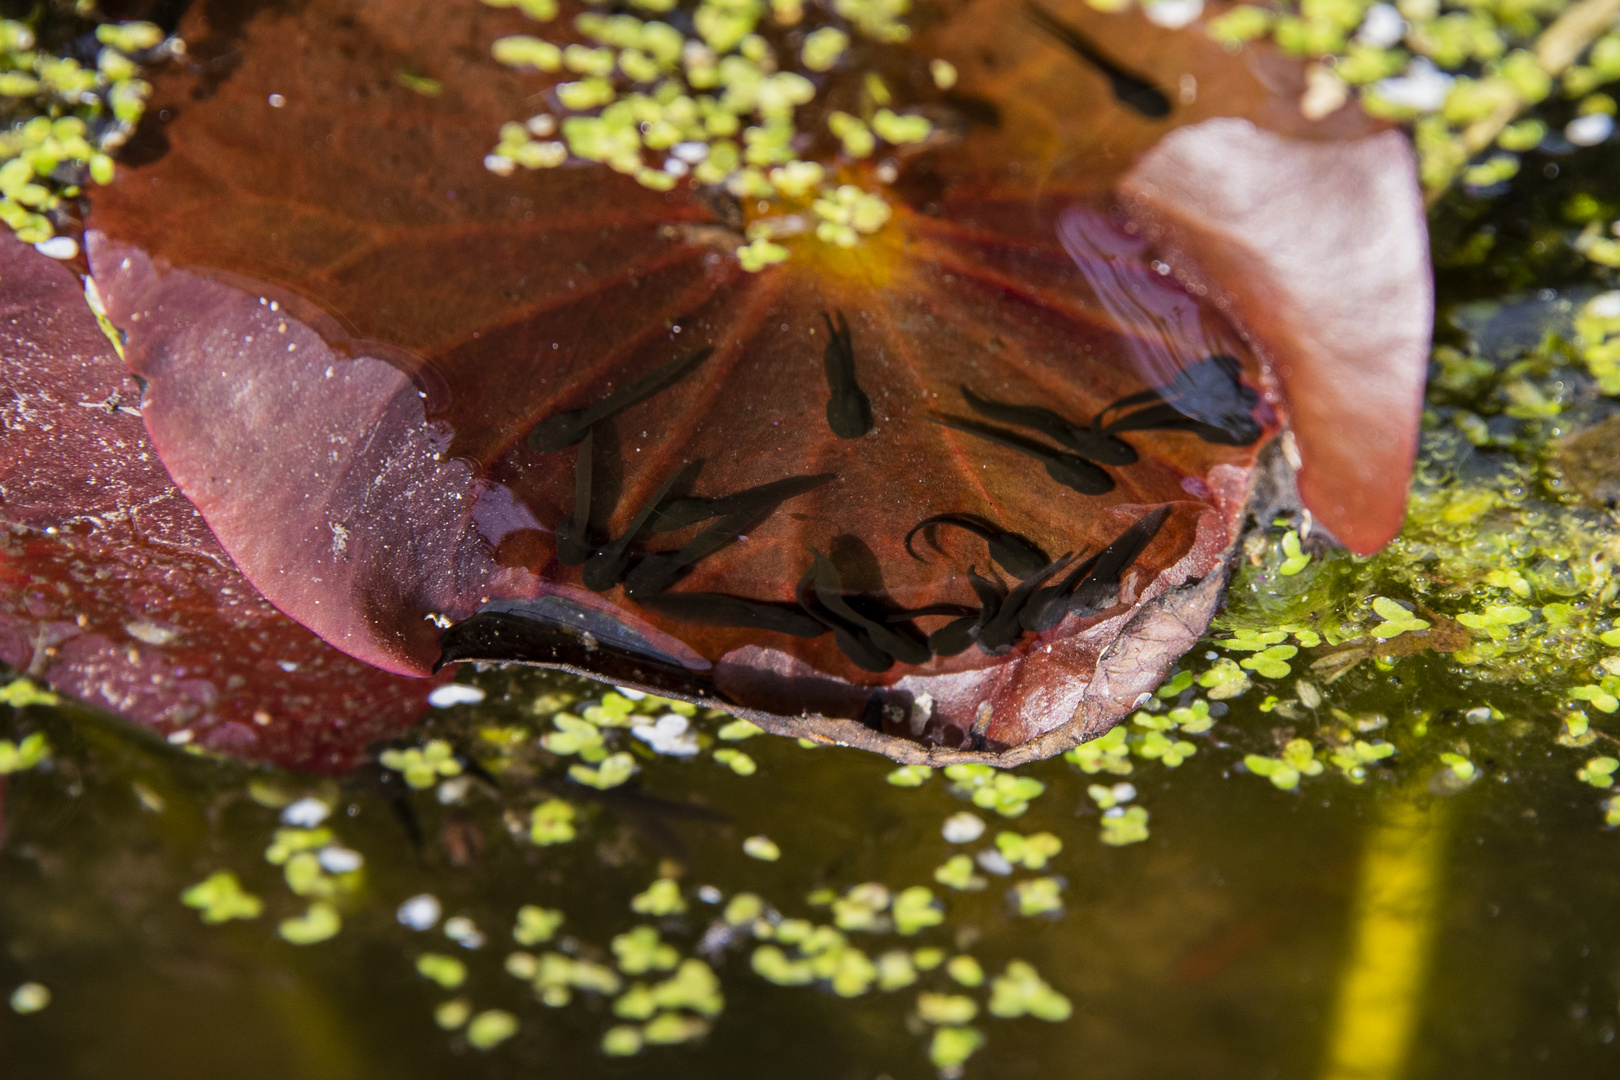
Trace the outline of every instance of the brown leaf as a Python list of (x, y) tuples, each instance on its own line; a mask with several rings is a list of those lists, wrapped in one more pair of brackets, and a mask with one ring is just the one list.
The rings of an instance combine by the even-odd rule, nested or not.
[[(788, 262), (748, 275), (732, 257), (744, 208), (684, 188), (660, 195), (597, 167), (567, 167), (499, 179), (479, 164), (500, 122), (525, 113), (536, 86), (485, 61), (493, 38), (525, 28), (516, 15), (469, 4), (324, 2), (256, 15), (232, 39), (208, 35), (209, 4), (184, 27), (194, 55), (239, 58), (222, 82), (202, 68), (160, 80), (153, 108), (169, 151), (98, 194), (91, 212), (91, 261), (148, 389), (144, 418), (165, 463), (253, 583), (277, 606), (355, 656), (399, 672), (425, 671), (440, 657), (435, 623), (456, 622), (447, 656), (535, 660), (732, 703), (774, 726), (918, 757), (923, 750), (1051, 753), (1107, 726), (1195, 640), (1212, 609), (1260, 441), (1276, 427), (1259, 364), (1223, 316), (1163, 269), (1115, 208), (1108, 189), (1166, 128), (1200, 119), (1226, 94), (1264, 124), (1321, 135), (1366, 127), (1353, 116), (1307, 126), (1248, 68), (1197, 36), (1153, 34), (1117, 54), (1181, 99), (1188, 74), (1203, 91), (1160, 123), (1120, 103), (1094, 69), (1003, 3), (949, 11), (883, 72), (892, 87), (933, 101), (961, 138), (904, 160), (889, 226), (850, 251), (795, 239)], [(957, 60), (963, 82), (943, 98), (925, 84), (929, 49)], [(1102, 23), (1075, 4), (1060, 10), (1120, 47), (1131, 22)], [(408, 68), (443, 82), (442, 96), (415, 96), (391, 77)], [(875, 187), (867, 165), (849, 178)]]

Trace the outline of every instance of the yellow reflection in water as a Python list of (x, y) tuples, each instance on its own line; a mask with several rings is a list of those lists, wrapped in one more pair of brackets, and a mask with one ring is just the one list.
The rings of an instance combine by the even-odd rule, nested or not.
[(1416, 786), (1383, 803), (1363, 854), (1353, 912), (1353, 938), (1349, 959), (1339, 984), (1322, 1080), (1396, 1080), (1404, 1073), (1413, 1032), (1422, 1003), (1440, 894), (1448, 800), (1435, 798)]

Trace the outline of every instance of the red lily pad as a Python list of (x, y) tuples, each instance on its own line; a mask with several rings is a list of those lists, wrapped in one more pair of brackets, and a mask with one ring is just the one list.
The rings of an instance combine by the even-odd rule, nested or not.
[[(480, 164), (494, 132), (548, 81), (498, 70), (485, 59), (494, 38), (526, 28), (515, 14), (466, 4), (322, 2), (258, 13), (230, 41), (210, 34), (206, 4), (182, 27), (200, 64), (157, 81), (162, 152), (96, 195), (89, 223), (91, 262), (145, 389), (143, 419), (166, 466), (249, 579), (275, 605), (351, 655), (398, 673), (424, 673), (446, 657), (537, 661), (725, 703), (778, 730), (867, 745), (905, 760), (1045, 756), (1109, 726), (1200, 634), (1214, 607), (1260, 446), (1279, 428), (1268, 377), (1240, 320), (1248, 293), (1225, 298), (1159, 258), (1111, 194), (1123, 174), (1170, 129), (1206, 121), (1227, 100), (1286, 139), (1381, 139), (1355, 114), (1309, 126), (1249, 68), (1198, 36), (1155, 31), (1118, 54), (1185, 100), (1186, 75), (1205, 90), (1156, 119), (1131, 106), (1048, 32), (993, 3), (942, 16), (883, 70), (890, 84), (927, 99), (955, 136), (896, 161), (890, 224), (852, 250), (792, 239), (787, 262), (748, 274), (734, 256), (749, 208), (692, 188), (656, 193), (598, 167), (564, 167), (502, 179)], [(1144, 26), (1074, 8), (1061, 9), (1113, 50)], [(955, 61), (963, 82), (946, 96), (925, 82), (929, 51)], [(444, 92), (423, 97), (394, 76), (426, 72)], [(851, 181), (876, 186), (870, 166), (849, 164)], [(222, 80), (207, 57), (230, 53), (235, 64)]]
[(92, 316), (77, 278), (66, 268), (6, 234), (0, 235), (0, 398), (0, 522), (0, 660), (52, 687), (181, 742), (291, 767), (333, 772), (353, 766), (368, 744), (411, 725), (425, 710), (428, 685), (354, 661), (269, 605), (245, 579), (158, 461), (139, 419), (140, 390)]

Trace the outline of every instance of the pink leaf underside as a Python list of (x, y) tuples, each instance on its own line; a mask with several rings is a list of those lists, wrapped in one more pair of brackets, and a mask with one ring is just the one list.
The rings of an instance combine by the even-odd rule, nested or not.
[(1217, 119), (1170, 133), (1123, 179), (1122, 193), (1167, 258), (1193, 287), (1208, 286), (1254, 337), (1279, 383), (1301, 460), (1298, 482), (1303, 503), (1334, 536), (1352, 550), (1367, 555), (1394, 539), (1403, 521), (1407, 487), (1392, 478), (1409, 476), (1416, 452), (1433, 316), (1433, 290), (1424, 210), (1411, 145), (1395, 130), (1351, 140), (1313, 141), (1265, 132), (1240, 119)]
[[(1186, 222), (1171, 221), (1151, 157), (1125, 190), (1149, 227), (1139, 231), (1120, 215), (1108, 187), (1152, 134), (1088, 69), (1026, 28), (961, 16), (938, 39), (972, 86), (997, 97), (1005, 123), (907, 166), (886, 232), (855, 252), (796, 255), (758, 275), (743, 274), (730, 254), (741, 238), (708, 201), (679, 191), (660, 196), (595, 166), (493, 177), (479, 166), (491, 132), (532, 88), (446, 53), (464, 91), (429, 103), (367, 73), (405, 70), (391, 22), (330, 2), (248, 23), (229, 79), (200, 95), (179, 75), (158, 84), (178, 108), (165, 155), (98, 194), (87, 239), (93, 268), (146, 389), (144, 420), (163, 461), (249, 579), (276, 606), (355, 657), (399, 673), (427, 672), (441, 656), (440, 624), (454, 656), (510, 655), (514, 633), (533, 658), (727, 702), (781, 730), (860, 742), (901, 758), (980, 752), (1000, 761), (1048, 753), (1105, 729), (1161, 677), (1208, 623), (1260, 445), (1279, 428), (1255, 340), (1297, 398), (1313, 374), (1343, 408), (1343, 368), (1368, 359), (1308, 337), (1310, 310), (1262, 319), (1266, 307), (1319, 301), (1287, 280), (1294, 234), (1342, 280), (1368, 270), (1310, 222), (1358, 223), (1387, 192), (1410, 207), (1411, 165), (1355, 116), (1312, 128), (1268, 89), (1297, 77), (1256, 79), (1205, 41), (1165, 38), (1207, 86), (1232, 86), (1277, 141), (1238, 138), (1197, 112), (1161, 143), (1203, 209)], [(917, 644), (981, 600), (972, 575), (1014, 590), (1020, 582), (971, 531), (943, 525), (903, 542), (916, 524), (941, 514), (970, 516), (993, 534), (1023, 538), (1065, 575), (1143, 521), (1158, 524), (1109, 586), (1047, 627), (1015, 630), (1003, 644), (887, 664), (855, 640), (891, 630)], [(565, 550), (579, 490), (591, 494), (588, 545), (607, 551), (661, 495), (719, 498), (792, 477), (830, 476), (735, 527), (725, 544), (638, 597), (624, 571), (683, 549), (717, 520), (631, 536), (627, 562), (595, 588)], [(1106, 484), (1084, 492), (1046, 468), (1055, 445), (1036, 430), (974, 412), (966, 391), (1009, 406), (1045, 408), (1092, 430), (1174, 398), (1186, 423), (1119, 428), (1137, 461), (1094, 466)], [(591, 441), (531, 446), (528, 435), (706, 347), (713, 354), (590, 427)], [(842, 316), (872, 425), (860, 438), (836, 437), (829, 421), (829, 334)], [(1278, 221), (1255, 222), (1235, 186), (1273, 156), (1313, 197), (1281, 201)], [(1360, 295), (1388, 302), (1401, 329), (1429, 302), (1420, 260), (1406, 259), (1398, 277)], [(1124, 29), (1078, 4), (1063, 8), (1168, 86), (1178, 84)], [(996, 140), (1035, 142), (1047, 130), (1068, 164), (1002, 168)], [(471, 4), (444, 13), (476, 47), (521, 25)], [(1069, 159), (1071, 117), (1090, 115), (1124, 149)], [(284, 108), (263, 105), (290, 82), (284, 44), (300, 34), (330, 35), (343, 49), (303, 52)], [(1008, 50), (1046, 49), (1021, 68), (972, 49), (974, 25), (994, 27)], [(1365, 162), (1371, 189), (1322, 179), (1349, 159)], [(1332, 459), (1302, 432), (1308, 466), (1333, 481)], [(982, 436), (985, 423), (1025, 440), (1021, 450)], [(769, 627), (737, 626), (738, 600)], [(822, 633), (783, 632), (814, 614)], [(1075, 108), (1050, 111), (1054, 85)]]
[(222, 753), (322, 772), (351, 768), (369, 743), (407, 728), (424, 712), (430, 683), (385, 672), (350, 658), (269, 605), (248, 582), (161, 466), (138, 417), (139, 390), (92, 316), (73, 273), (5, 233), (0, 238), (0, 516), (0, 660), (73, 697), (163, 734)]

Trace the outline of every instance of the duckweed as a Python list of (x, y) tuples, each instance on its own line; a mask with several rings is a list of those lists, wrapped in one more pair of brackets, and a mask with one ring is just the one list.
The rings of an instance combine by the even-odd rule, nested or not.
[(1057, 914), (1063, 910), (1061, 895), (1065, 886), (1060, 879), (1053, 877), (1040, 877), (1019, 882), (1014, 886), (1013, 897), (1019, 914), (1026, 917)]
[(974, 873), (974, 860), (966, 854), (959, 854), (952, 857), (934, 871), (933, 877), (936, 882), (958, 891), (980, 891), (988, 885), (987, 879)]
[(38, 1012), (48, 1007), (51, 1001), (51, 993), (47, 987), (37, 982), (26, 982), (16, 987), (9, 998), (10, 1008), (19, 1015), (26, 1015)]
[[(841, 144), (843, 162), (808, 161), (796, 157), (797, 112), (827, 90), (830, 73), (847, 65), (853, 32), (882, 43), (904, 42), (910, 33), (903, 19), (908, 3), (837, 0), (831, 13), (839, 23), (811, 27), (784, 56), (764, 33), (767, 5), (761, 0), (700, 0), (690, 14), (690, 32), (685, 17), (665, 21), (628, 14), (581, 13), (572, 29), (595, 44), (559, 44), (534, 35), (508, 35), (491, 47), (495, 62), (520, 70), (580, 76), (551, 85), (549, 92), (563, 113), (560, 123), (506, 123), (484, 165), (496, 174), (561, 166), (572, 159), (605, 165), (656, 191), (669, 191), (684, 183), (725, 188), (756, 218), (735, 254), (744, 270), (756, 273), (789, 258), (789, 249), (772, 236), (766, 223), (781, 210), (809, 209), (820, 242), (847, 248), (881, 229), (892, 214), (886, 197), (836, 178), (842, 167), (873, 155), (880, 141), (898, 149), (928, 141), (935, 131), (925, 116), (896, 109), (891, 91), (874, 74), (864, 77), (865, 96), (875, 107), (869, 122), (839, 111), (829, 112), (829, 129)], [(807, 16), (802, 4), (785, 2), (768, 5), (771, 21), (781, 28), (798, 26)], [(954, 84), (955, 68), (938, 60), (929, 69), (936, 88)], [(674, 10), (675, 2), (640, 3), (653, 16)]]
[(519, 945), (531, 946), (549, 941), (564, 921), (565, 917), (563, 912), (534, 905), (524, 905), (518, 910), (512, 936)]
[(325, 901), (317, 901), (309, 906), (303, 915), (284, 919), (278, 925), (278, 935), (284, 940), (295, 945), (311, 945), (330, 939), (341, 931), (342, 921), (337, 909)]
[(22, 708), (35, 705), (44, 706), (54, 706), (60, 704), (60, 698), (52, 692), (41, 688), (27, 678), (16, 678), (0, 688), (0, 704), (14, 708)]
[(687, 910), (687, 903), (681, 894), (679, 884), (675, 879), (665, 877), (655, 880), (648, 888), (633, 898), (630, 907), (636, 913), (657, 916), (665, 916), (679, 914)]
[(217, 924), (236, 919), (252, 920), (262, 913), (262, 899), (245, 891), (235, 873), (221, 870), (185, 890), (181, 895), (183, 905), (199, 910), (203, 923)]
[(982, 809), (992, 809), (1006, 817), (1019, 817), (1028, 809), (1030, 801), (1040, 796), (1045, 790), (1045, 784), (1033, 778), (1001, 772), (987, 765), (967, 764), (956, 764), (945, 767), (945, 774), (953, 783), (953, 791), (969, 797), (974, 804)]
[(750, 721), (743, 719), (738, 719), (730, 722), (721, 727), (716, 733), (717, 738), (727, 741), (741, 741), (764, 733), (762, 729)]
[(985, 981), (985, 974), (982, 966), (976, 958), (967, 954), (959, 954), (950, 958), (945, 965), (947, 975), (958, 984), (970, 988), (980, 987)]
[(942, 1026), (935, 1030), (929, 1046), (929, 1059), (934, 1066), (942, 1071), (959, 1069), (971, 1056), (985, 1045), (986, 1039), (983, 1033), (976, 1028), (964, 1027)]
[(604, 1033), (600, 1047), (605, 1055), (620, 1057), (634, 1056), (640, 1052), (644, 1044), (640, 1028), (632, 1025), (616, 1025)]
[(897, 767), (885, 776), (887, 782), (893, 786), (911, 788), (918, 787), (925, 783), (931, 776), (933, 771), (929, 766), (913, 765)]
[(924, 992), (918, 996), (916, 1011), (919, 1018), (927, 1024), (957, 1026), (969, 1023), (977, 1016), (979, 1007), (972, 998), (961, 995)]
[(891, 898), (889, 890), (881, 884), (870, 882), (850, 888), (841, 898), (834, 900), (831, 906), (835, 925), (842, 931), (872, 931), (887, 928), (890, 922), (882, 917), (882, 913), (888, 908)]
[(902, 950), (891, 950), (880, 955), (875, 962), (878, 988), (885, 992), (892, 992), (914, 984), (918, 978), (917, 971), (910, 954)]
[(467, 979), (467, 970), (463, 962), (448, 955), (433, 953), (424, 953), (417, 958), (415, 965), (418, 974), (447, 990), (458, 989)]
[(0, 776), (31, 769), (47, 760), (50, 754), (50, 746), (43, 732), (35, 732), (16, 742), (9, 740), (0, 740)]
[(460, 1028), (466, 1023), (472, 1012), (472, 1005), (462, 997), (443, 1002), (434, 1009), (434, 1023), (442, 1030), (450, 1031)]
[(781, 851), (778, 845), (767, 837), (759, 835), (746, 838), (743, 843), (743, 852), (751, 857), (762, 861), (773, 862), (779, 859), (781, 855)]
[(1062, 851), (1062, 841), (1052, 833), (1043, 832), (1025, 836), (1011, 832), (1000, 832), (995, 839), (995, 844), (1003, 856), (1013, 865), (1021, 865), (1032, 871), (1042, 870), (1050, 859)]
[(1003, 973), (991, 982), (991, 998), (987, 1008), (992, 1015), (1002, 1018), (1014, 1018), (1027, 1015), (1053, 1023), (1066, 1021), (1072, 1013), (1072, 1006), (1068, 998), (1056, 991), (1041, 978), (1033, 966), (1021, 960), (1010, 961)]
[(1322, 763), (1316, 759), (1316, 752), (1309, 740), (1296, 738), (1289, 741), (1277, 757), (1268, 757), (1254, 754), (1246, 755), (1243, 762), (1249, 772), (1269, 779), (1274, 786), (1281, 790), (1289, 791), (1298, 787), (1301, 777), (1320, 775), (1324, 770)]
[(569, 777), (579, 783), (600, 790), (608, 790), (623, 784), (639, 771), (639, 767), (632, 756), (624, 751), (606, 756), (597, 767), (580, 764), (571, 765), (568, 770)]
[(531, 811), (529, 837), (532, 843), (543, 846), (569, 842), (575, 838), (576, 832), (574, 821), (576, 812), (572, 804), (560, 799), (550, 799), (538, 805)]
[(758, 767), (754, 759), (747, 754), (739, 750), (731, 748), (722, 748), (715, 751), (713, 756), (716, 761), (727, 766), (735, 773), (740, 776), (751, 776), (756, 772)]
[(1603, 756), (1589, 759), (1576, 775), (1579, 780), (1598, 788), (1608, 788), (1613, 786), (1615, 770), (1620, 768), (1620, 759), (1610, 756)]
[(41, 250), (56, 257), (70, 258), (77, 253), (77, 243), (64, 237), (51, 242), (57, 230), (75, 216), (69, 206), (89, 183), (109, 184), (116, 170), (110, 154), (129, 139), (144, 110), (151, 86), (140, 78), (140, 62), (156, 63), (183, 52), (183, 42), (167, 42), (158, 26), (143, 22), (97, 25), (94, 38), (102, 45), (92, 66), (36, 48), (34, 29), (22, 21), (0, 20), (0, 97), (7, 98), (8, 129), (0, 133), (0, 219), (24, 242), (42, 245)]
[(893, 898), (892, 913), (895, 929), (902, 935), (910, 936), (930, 927), (938, 925), (944, 921), (944, 912), (931, 890), (925, 886), (913, 886), (902, 891)]
[(462, 767), (449, 743), (443, 740), (431, 740), (423, 748), (390, 749), (382, 752), (378, 759), (382, 767), (401, 773), (409, 786), (419, 790), (433, 787), (439, 778), (460, 775)]
[(480, 1013), (467, 1023), (466, 1036), (468, 1044), (478, 1051), (489, 1051), (518, 1033), (520, 1026), (516, 1017), (504, 1010), (492, 1009)]
[(674, 969), (679, 961), (679, 953), (674, 947), (661, 941), (659, 932), (655, 927), (642, 925), (613, 938), (611, 945), (619, 970), (628, 975), (637, 975), (652, 971), (668, 971)]
[[(1105, 772), (1117, 775), (1129, 775), (1132, 771), (1127, 742), (1128, 730), (1121, 724), (1111, 729), (1102, 736), (1076, 746), (1065, 752), (1064, 759), (1090, 775)], [(1189, 683), (1193, 677), (1190, 672), (1185, 674)]]
[(1106, 845), (1118, 847), (1145, 841), (1149, 835), (1148, 824), (1149, 812), (1141, 806), (1117, 807), (1104, 811), (1101, 823), (1100, 841)]

